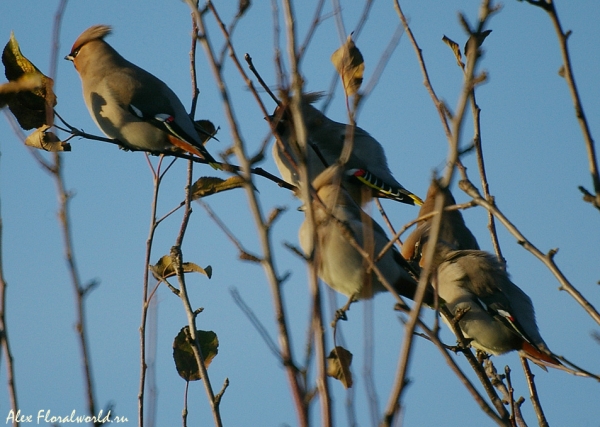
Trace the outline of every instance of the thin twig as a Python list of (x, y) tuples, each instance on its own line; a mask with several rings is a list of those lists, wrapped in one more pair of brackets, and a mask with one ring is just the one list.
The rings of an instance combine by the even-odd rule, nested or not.
[[(13, 413), (17, 414), (19, 409), (17, 397), (16, 385), (13, 356), (11, 350), (6, 319), (6, 303), (7, 283), (4, 276), (3, 255), (3, 222), (0, 215), (0, 342), (6, 364), (6, 371), (9, 399), (10, 397), (10, 406)], [(13, 427), (19, 426), (16, 417), (13, 417)]]
[(371, 94), (375, 87), (381, 80), (381, 76), (393, 53), (400, 41), (402, 35), (404, 31), (402, 26), (399, 25), (391, 38), (386, 48), (382, 54), (376, 66), (374, 71), (365, 86), (361, 94), (363, 99), (366, 99)]
[(536, 386), (534, 382), (534, 375), (531, 371), (527, 359), (523, 357), (520, 357), (521, 362), (527, 381), (529, 389), (531, 402), (537, 417), (539, 427), (548, 427), (549, 425), (544, 414), (539, 397)]
[[(192, 0), (186, 0), (193, 12), (200, 32), (199, 36), (222, 99), (226, 115), (232, 135), (235, 152), (241, 165), (240, 173), (247, 181), (245, 188), (249, 202), (250, 209), (254, 218), (263, 252), (261, 264), (271, 288), (278, 331), (278, 339), (280, 347), (280, 352), (292, 391), (292, 396), (297, 409), (300, 427), (308, 426), (308, 413), (305, 390), (294, 361), (288, 329), (288, 321), (284, 308), (279, 279), (273, 263), (272, 247), (270, 234), (259, 203), (256, 196), (252, 182), (250, 162), (245, 152), (245, 148), (239, 131), (239, 127), (233, 111), (227, 87), (224, 81), (221, 68), (217, 66), (216, 56), (204, 23), (204, 18), (197, 9)], [(218, 16), (213, 4), (209, 3), (214, 16)], [(260, 105), (260, 97), (256, 94), (256, 96)], [(243, 71), (242, 66), (237, 67)], [(251, 84), (247, 78), (247, 84)], [(226, 37), (228, 44), (230, 40)]]
[[(85, 317), (85, 298), (93, 285), (83, 285), (81, 280), (74, 253), (71, 226), (69, 204), (71, 197), (71, 193), (67, 191), (64, 180), (61, 154), (55, 151), (52, 155), (52, 162), (49, 169), (46, 162), (40, 163), (51, 175), (55, 183), (59, 200), (59, 207), (58, 216), (63, 236), (65, 261), (66, 260), (75, 296), (76, 312), (77, 317), (76, 328), (81, 354), (84, 375), (87, 409), (90, 414), (96, 414), (93, 378), (89, 349), (86, 318)], [(56, 70), (59, 46), (58, 40), (63, 16), (66, 6), (66, 0), (62, 0), (59, 5), (55, 18), (53, 33), (53, 45), (50, 75), (56, 81)], [(49, 105), (46, 112), (49, 123), (52, 123), (53, 111)], [(94, 425), (99, 426), (100, 422), (96, 421)]]
[[(580, 126), (583, 136), (587, 152), (589, 167), (592, 178), (592, 183), (596, 197), (584, 198), (584, 200), (589, 201), (600, 211), (600, 176), (598, 168), (598, 161), (595, 149), (594, 142), (577, 87), (575, 81), (568, 46), (568, 39), (571, 34), (571, 31), (564, 32), (561, 25), (553, 0), (526, 0), (527, 2), (544, 10), (549, 14), (551, 20), (558, 38), (563, 63), (560, 73), (566, 79), (575, 109), (575, 115)], [(586, 189), (585, 193), (591, 194)]]
[[(508, 426), (508, 421), (503, 421), (494, 411), (480, 394), (465, 374), (456, 363), (456, 362), (448, 350), (456, 351), (455, 349), (448, 346), (441, 342), (436, 331), (432, 330), (419, 319), (418, 325), (424, 332), (426, 338), (434, 344), (441, 352), (447, 363), (473, 397), (475, 401), (487, 415), (499, 425), (502, 426)], [(385, 421), (385, 419), (381, 426), (386, 426)]]
[(154, 237), (158, 223), (156, 217), (157, 211), (159, 190), (163, 175), (161, 169), (163, 157), (161, 156), (155, 170), (147, 156), (148, 163), (153, 179), (153, 192), (150, 211), (151, 211), (149, 233), (146, 242), (145, 258), (142, 291), (142, 303), (140, 331), (140, 381), (138, 395), (138, 425), (144, 426), (144, 413), (147, 365), (146, 358), (146, 328), (150, 301), (154, 293), (148, 294), (149, 283), (150, 261)]
[[(181, 152), (177, 152), (171, 151), (162, 153), (160, 152), (148, 152), (148, 151), (131, 147), (116, 139), (112, 139), (98, 136), (81, 131), (76, 128), (69, 125), (61, 119), (68, 129), (64, 129), (64, 131), (69, 132), (73, 135), (92, 140), (96, 140), (113, 144), (127, 151), (142, 151), (151, 155), (161, 155), (190, 160), (196, 163), (205, 164), (209, 163), (204, 159)], [(261, 168), (250, 168), (251, 173), (265, 178), (274, 182), (281, 187), (294, 191), (297, 187), (268, 172)], [(226, 163), (214, 162), (221, 167), (223, 171), (234, 173), (240, 172), (243, 169), (239, 166)], [(50, 169), (49, 165), (45, 168)]]
[(250, 253), (245, 249), (241, 243), (218, 216), (215, 213), (209, 205), (200, 199), (196, 201), (204, 208), (207, 213), (220, 229), (224, 232), (231, 242), (235, 245), (238, 250), (240, 254), (240, 258), (248, 260), (252, 259), (261, 262), (260, 257)]
[[(471, 106), (474, 128), (474, 137), (473, 139), (482, 187), (484, 198), (489, 201), (493, 199), (489, 192), (489, 186), (486, 173), (483, 154), (481, 130), (480, 117), (481, 110), (476, 101), (475, 90), (473, 90), (471, 94)], [(493, 215), (488, 211), (488, 227), (495, 253), (498, 259), (503, 262), (504, 259), (500, 247), (494, 219)]]
[[(331, 397), (329, 391), (329, 382), (326, 370), (326, 359), (325, 340), (322, 310), (322, 304), (317, 275), (317, 267), (321, 254), (318, 245), (312, 245), (315, 249), (307, 261), (309, 272), (309, 288), (311, 295), (312, 310), (311, 323), (317, 369), (317, 388), (319, 392), (319, 399), (321, 406), (321, 426), (328, 427), (333, 424), (331, 403)], [(283, 2), (288, 44), (287, 48), (291, 69), (293, 95), (290, 106), (294, 129), (296, 133), (296, 138), (304, 156), (306, 155), (308, 137), (301, 106), (304, 80), (299, 69), (300, 65), (297, 48), (295, 16), (290, 0), (284, 0)], [(301, 185), (301, 198), (307, 207), (305, 212), (314, 242), (316, 241), (316, 230), (314, 218), (314, 212), (311, 202), (311, 188), (307, 165), (305, 156), (299, 166), (299, 173)]]
[(458, 183), (460, 188), (473, 198), (474, 202), (493, 213), (512, 235), (516, 238), (517, 242), (541, 261), (545, 264), (558, 280), (561, 285), (559, 289), (565, 291), (576, 300), (591, 317), (600, 325), (600, 314), (596, 309), (569, 281), (558, 267), (554, 261), (556, 250), (549, 251), (548, 254), (544, 254), (519, 231), (497, 207), (494, 203), (490, 203), (481, 197), (479, 192), (469, 180), (462, 180)]
[[(438, 99), (430, 83), (421, 51), (412, 33), (398, 1), (395, 0), (395, 8), (417, 54), (418, 60), (425, 78), (425, 84), (439, 112), (449, 143), (449, 148), (446, 173), (441, 181), (441, 186), (448, 187), (452, 179), (456, 166), (460, 164), (458, 147), (467, 104), (471, 92), (476, 82), (482, 80), (475, 77), (475, 68), (478, 58), (477, 49), (473, 49), (469, 52), (463, 87), (457, 105), (456, 112), (450, 128), (442, 104)], [(400, 406), (401, 397), (406, 383), (405, 379), (408, 369), (414, 333), (418, 320), (421, 306), (430, 274), (430, 270), (435, 248), (435, 243), (438, 239), (443, 209), (443, 196), (438, 195), (435, 201), (435, 210), (439, 212), (433, 219), (429, 245), (424, 256), (425, 266), (421, 274), (415, 302), (405, 329), (405, 335), (395, 381), (385, 413), (384, 425), (391, 425)], [(481, 14), (480, 21), (485, 21), (490, 15), (490, 2), (484, 1), (482, 8), (485, 13)], [(501, 405), (495, 404), (503, 419), (507, 419), (505, 410)], [(493, 397), (495, 392), (486, 388), (495, 403), (499, 400)], [(501, 425), (505, 422), (500, 420)]]
[(309, 45), (309, 44), (319, 25), (325, 18), (321, 16), (322, 11), (324, 6), (325, 0), (319, 0), (319, 2), (315, 8), (315, 12), (310, 26), (303, 43), (298, 50), (298, 55), (299, 61), (302, 61), (305, 52)]
[(204, 356), (202, 353), (197, 333), (196, 318), (197, 312), (192, 308), (187, 291), (183, 269), (183, 257), (181, 248), (191, 213), (191, 194), (193, 162), (188, 162), (188, 172), (186, 188), (186, 203), (179, 233), (170, 254), (175, 266), (176, 271), (179, 284), (179, 297), (181, 298), (187, 318), (192, 350), (194, 354), (209, 403), (210, 404), (214, 422), (216, 427), (222, 427), (222, 422), (220, 414), (220, 406), (216, 399), (206, 367)]
[(236, 304), (243, 312), (262, 338), (269, 349), (280, 362), (283, 362), (282, 358), (276, 343), (269, 334), (265, 326), (261, 322), (249, 306), (245, 302), (237, 289), (236, 287), (230, 288), (230, 293)]

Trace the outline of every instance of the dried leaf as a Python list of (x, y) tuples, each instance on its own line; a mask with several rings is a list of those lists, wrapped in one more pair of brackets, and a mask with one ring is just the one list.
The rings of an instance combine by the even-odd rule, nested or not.
[(346, 95), (349, 96), (356, 94), (362, 84), (364, 71), (364, 60), (360, 51), (355, 45), (352, 39), (352, 34), (347, 39), (346, 43), (332, 54), (331, 60), (342, 79)]
[(462, 61), (462, 56), (460, 48), (458, 44), (446, 36), (444, 35), (442, 39), (442, 41), (448, 45), (450, 47), (454, 54), (458, 65), (461, 69), (465, 69), (465, 65)]
[(471, 35), (465, 44), (464, 49), (465, 56), (468, 56), (471, 48), (475, 48), (477, 49), (482, 45), (484, 41), (487, 37), (493, 30), (485, 30), (485, 31)]
[(0, 85), (0, 94), (4, 94), (13, 93), (24, 91), (31, 91), (41, 86), (42, 86), (43, 82), (39, 74), (28, 73), (23, 75), (17, 79)]
[(239, 255), (239, 259), (242, 260), (259, 263), (262, 261), (257, 257), (247, 252), (243, 251), (241, 251)]
[[(185, 381), (196, 381), (201, 379), (200, 371), (191, 345), (189, 341), (189, 328), (186, 326), (180, 330), (173, 343), (173, 356), (178, 373)], [(201, 353), (204, 360), (205, 367), (208, 368), (211, 362), (217, 354), (219, 344), (217, 335), (212, 331), (207, 331), (197, 330), (196, 333), (200, 348)]]
[(210, 138), (217, 139), (213, 137), (217, 134), (217, 130), (212, 122), (208, 120), (194, 120), (194, 124), (196, 131), (201, 139), (202, 143), (205, 144)]
[[(154, 265), (150, 266), (151, 271), (158, 277), (165, 279), (176, 275), (175, 263), (173, 261), (170, 255), (166, 255), (161, 257), (158, 262)], [(206, 275), (210, 279), (212, 276), (212, 268), (210, 265), (203, 269), (195, 263), (187, 262), (182, 263), (183, 273), (197, 272)]]
[(226, 179), (215, 177), (201, 177), (192, 185), (191, 194), (192, 200), (196, 200), (203, 197), (229, 190), (242, 187), (245, 181), (241, 176), (233, 176)]
[(238, 11), (237, 16), (238, 18), (242, 16), (247, 10), (251, 5), (251, 1), (249, 0), (239, 0), (238, 7)]
[(270, 213), (267, 222), (268, 226), (271, 226), (274, 222), (280, 215), (281, 213), (285, 212), (287, 208), (285, 207), (275, 207)]
[(71, 147), (69, 143), (61, 141), (53, 132), (46, 131), (50, 128), (48, 125), (43, 125), (28, 136), (25, 141), (25, 145), (35, 148), (51, 152), (66, 151), (71, 151)]
[(24, 90), (13, 94), (7, 101), (8, 106), (13, 114), (17, 119), (21, 127), (26, 130), (40, 127), (45, 124), (51, 124), (52, 114), (47, 114), (56, 104), (56, 97), (52, 90), (53, 84), (53, 80), (42, 74), (37, 67), (26, 58), (22, 54), (13, 33), (12, 34), (2, 53), (2, 62), (5, 67), (5, 74), (9, 82), (17, 82), (22, 77), (26, 75), (35, 76), (41, 80), (41, 84), (35, 88), (30, 90)]
[(353, 356), (352, 353), (340, 346), (337, 346), (332, 350), (327, 358), (327, 375), (339, 380), (343, 384), (345, 388), (351, 388), (353, 383), (350, 368)]

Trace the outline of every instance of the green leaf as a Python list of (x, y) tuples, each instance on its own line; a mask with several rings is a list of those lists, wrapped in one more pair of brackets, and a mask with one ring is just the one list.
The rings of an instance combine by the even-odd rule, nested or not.
[(22, 54), (17, 41), (12, 32), (11, 36), (2, 53), (2, 62), (4, 65), (6, 78), (11, 82), (18, 82), (22, 77), (27, 76), (27, 78), (40, 79), (33, 89), (18, 91), (6, 99), (9, 108), (23, 129), (27, 130), (40, 127), (45, 124), (51, 125), (53, 117), (53, 108), (57, 103), (55, 95), (52, 90), (53, 84), (53, 80), (41, 73), (37, 67)]
[[(175, 338), (173, 344), (173, 356), (178, 373), (185, 381), (196, 381), (201, 379), (201, 375), (190, 341), (189, 327), (183, 327)], [(217, 354), (219, 344), (217, 335), (212, 331), (207, 331), (197, 330), (196, 333), (198, 341), (200, 345), (200, 351), (204, 360), (205, 367), (208, 368), (211, 362)]]

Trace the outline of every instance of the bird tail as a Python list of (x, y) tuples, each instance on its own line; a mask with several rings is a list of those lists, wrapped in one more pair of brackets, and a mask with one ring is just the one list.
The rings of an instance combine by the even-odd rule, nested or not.
[(170, 142), (177, 147), (185, 151), (195, 155), (202, 158), (207, 161), (210, 166), (217, 170), (221, 170), (222, 169), (218, 162), (212, 157), (204, 147), (197, 147), (197, 146), (182, 140), (171, 135), (168, 135)]
[[(192, 141), (193, 139), (183, 131), (180, 126), (178, 126), (173, 116), (166, 114), (159, 114), (154, 117), (154, 123), (167, 132), (169, 140), (172, 144), (187, 152), (194, 154), (204, 159), (214, 169), (219, 170), (223, 169), (220, 165), (201, 144), (195, 144), (187, 141)], [(132, 104), (130, 107), (138, 111)], [(194, 125), (194, 127), (197, 131), (198, 126)], [(141, 113), (139, 114), (136, 113), (139, 117)]]
[(527, 341), (523, 341), (522, 346), (520, 350), (521, 354), (526, 357), (539, 366), (546, 371), (546, 365), (554, 368), (559, 368), (563, 365), (559, 360), (552, 355), (541, 350)]
[[(546, 367), (550, 367), (555, 368), (576, 376), (592, 378), (600, 382), (600, 375), (592, 373), (576, 365), (562, 356), (557, 356), (552, 353), (548, 353), (533, 346), (529, 343), (524, 343), (523, 347), (520, 352), (522, 356), (526, 357), (546, 371), (547, 371)], [(561, 358), (562, 362), (557, 359)]]
[(394, 200), (407, 204), (420, 206), (423, 204), (423, 200), (411, 192), (402, 187), (394, 186), (387, 184), (383, 180), (364, 169), (355, 169), (348, 172), (365, 185), (373, 189), (377, 192), (377, 196)]

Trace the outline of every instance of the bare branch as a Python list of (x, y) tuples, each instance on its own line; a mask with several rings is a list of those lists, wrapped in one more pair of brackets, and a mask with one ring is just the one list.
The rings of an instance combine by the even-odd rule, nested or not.
[(534, 381), (534, 375), (531, 371), (527, 359), (523, 357), (520, 357), (521, 362), (527, 381), (529, 389), (531, 402), (537, 417), (539, 427), (548, 427), (549, 425), (544, 414)]
[(600, 210), (600, 176), (598, 166), (598, 161), (595, 149), (594, 142), (577, 87), (574, 76), (568, 46), (568, 38), (572, 31), (564, 32), (561, 25), (553, 0), (526, 0), (528, 3), (541, 8), (548, 13), (556, 32), (563, 61), (561, 76), (565, 77), (571, 95), (575, 111), (575, 115), (580, 126), (583, 136), (587, 152), (590, 172), (595, 195), (594, 199), (584, 198), (584, 200), (592, 203), (596, 208)]
[(495, 203), (490, 203), (481, 197), (479, 192), (469, 180), (462, 180), (458, 183), (460, 188), (473, 198), (474, 202), (493, 213), (522, 246), (545, 264), (558, 280), (560, 284), (560, 289), (565, 291), (578, 302), (589, 315), (600, 325), (600, 314), (596, 309), (568, 280), (556, 264), (552, 253), (544, 254), (525, 237), (504, 215), (496, 206)]
[(236, 287), (232, 288), (230, 288), (230, 293), (236, 304), (246, 316), (250, 322), (255, 328), (273, 355), (282, 363), (284, 363), (275, 341), (270, 336), (267, 330), (249, 306), (245, 303)]
[[(305, 397), (306, 393), (293, 360), (291, 345), (288, 330), (287, 317), (284, 309), (279, 280), (273, 264), (270, 236), (260, 205), (255, 194), (251, 176), (251, 165), (245, 152), (245, 148), (233, 110), (230, 100), (229, 94), (222, 75), (222, 69), (217, 66), (217, 59), (206, 29), (204, 18), (195, 6), (192, 0), (187, 1), (193, 13), (200, 32), (200, 41), (203, 47), (222, 99), (225, 112), (233, 138), (234, 150), (241, 164), (240, 172), (246, 179), (248, 183), (245, 187), (250, 207), (257, 229), (263, 252), (261, 264), (271, 288), (278, 331), (278, 335), (281, 351), (281, 355), (291, 388), (301, 427), (308, 425), (308, 412)], [(231, 47), (226, 31), (221, 25), (221, 29), (224, 33), (235, 63), (240, 64)], [(209, 3), (213, 16), (220, 21), (213, 4)], [(247, 84), (253, 90), (251, 82), (246, 77)], [(243, 68), (239, 64), (237, 68), (243, 73)], [(256, 93), (255, 96), (261, 106), (260, 99)]]

